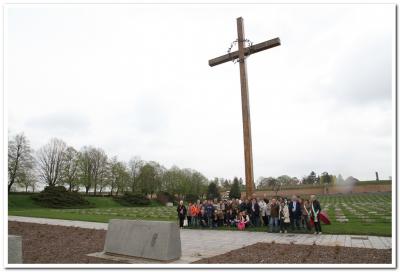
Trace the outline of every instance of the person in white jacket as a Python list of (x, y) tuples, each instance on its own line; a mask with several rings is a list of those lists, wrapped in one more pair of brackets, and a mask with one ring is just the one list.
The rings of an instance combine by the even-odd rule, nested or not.
[(284, 233), (287, 233), (287, 229), (290, 223), (290, 218), (289, 209), (287, 201), (287, 199), (284, 199), (279, 207), (279, 211), (280, 227), (280, 232), (281, 234), (284, 230)]
[(266, 211), (267, 205), (264, 199), (260, 199), (258, 203), (260, 208), (260, 214), (262, 218), (263, 222), (265, 226), (268, 226), (268, 221), (266, 221)]

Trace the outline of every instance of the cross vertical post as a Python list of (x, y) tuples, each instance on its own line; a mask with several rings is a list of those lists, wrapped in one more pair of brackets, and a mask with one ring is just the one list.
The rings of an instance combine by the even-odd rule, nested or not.
[(254, 181), (253, 172), (252, 144), (251, 131), (250, 111), (248, 89), (247, 71), (245, 53), (245, 39), (243, 19), (241, 16), (237, 20), (238, 45), (239, 59), (240, 78), (241, 88), (242, 113), (243, 125), (243, 132), (244, 148), (245, 170), (246, 194), (247, 198), (251, 196), (253, 192)]
[(238, 45), (238, 50), (233, 52), (228, 51), (228, 54), (223, 55), (209, 60), (209, 66), (211, 67), (231, 61), (239, 61), (241, 89), (242, 112), (243, 130), (244, 150), (245, 166), (246, 197), (252, 196), (254, 188), (253, 163), (252, 152), (251, 124), (250, 119), (250, 113), (248, 89), (248, 85), (246, 63), (246, 57), (252, 54), (276, 47), (281, 45), (279, 37), (253, 45), (251, 42), (249, 47), (245, 47), (245, 41), (243, 18), (239, 17), (237, 20), (237, 27), (238, 37), (237, 41)]

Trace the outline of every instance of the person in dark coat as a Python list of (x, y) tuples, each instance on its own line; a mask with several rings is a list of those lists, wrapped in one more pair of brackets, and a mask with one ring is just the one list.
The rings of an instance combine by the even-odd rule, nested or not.
[(245, 202), (246, 204), (246, 210), (245, 210), (248, 216), (249, 215), (251, 214), (252, 203), (250, 198), (247, 198)]
[(235, 226), (235, 222), (236, 214), (232, 209), (228, 209), (227, 214), (226, 212), (225, 219), (226, 225), (231, 227)]
[(294, 230), (296, 225), (297, 230), (300, 230), (300, 224), (302, 213), (301, 205), (297, 198), (297, 196), (293, 195), (292, 198), (292, 200), (289, 205), (289, 209), (290, 221), (292, 230)]
[(179, 224), (180, 228), (183, 228), (184, 220), (186, 216), (187, 212), (187, 210), (185, 206), (184, 207), (182, 199), (179, 203), (178, 208), (177, 206), (177, 211), (179, 220)]
[(313, 220), (315, 228), (315, 233), (313, 234), (322, 234), (322, 231), (320, 221), (320, 217), (321, 207), (319, 201), (317, 200), (315, 195), (311, 195), (310, 197), (311, 205), (311, 220)]
[(279, 215), (279, 207), (280, 203), (277, 203), (276, 199), (273, 199), (272, 198), (270, 208), (271, 206), (271, 211), (269, 223), (269, 232), (273, 232), (277, 231), (278, 227)]
[(250, 210), (250, 214), (251, 224), (255, 227), (259, 227), (260, 219), (260, 207), (258, 203), (256, 198), (253, 198), (251, 201)]
[(244, 199), (246, 198), (243, 198), (239, 206), (239, 210), (240, 212), (248, 210), (247, 209), (247, 200)]
[(206, 213), (204, 209), (201, 209), (199, 216), (199, 218), (200, 226), (204, 228), (208, 227), (208, 218)]
[(214, 209), (215, 211), (214, 205), (213, 205), (211, 200), (208, 200), (208, 201), (205, 207), (205, 212), (207, 216), (207, 221), (209, 229), (210, 228), (212, 228), (212, 222), (214, 214)]

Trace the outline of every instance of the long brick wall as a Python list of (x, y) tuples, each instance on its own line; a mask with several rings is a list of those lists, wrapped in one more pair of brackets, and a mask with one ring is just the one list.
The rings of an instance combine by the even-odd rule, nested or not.
[[(285, 189), (285, 188), (278, 192), (278, 195), (284, 196), (299, 195), (309, 195), (313, 194), (318, 195), (344, 194), (353, 193), (361, 193), (384, 192), (392, 192), (392, 184), (369, 184), (367, 185), (353, 185), (355, 186), (347, 185), (328, 186), (326, 187), (322, 186), (310, 187), (289, 188)], [(258, 197), (262, 197), (265, 193), (268, 197), (275, 196), (275, 192), (266, 190), (268, 191), (256, 191), (255, 193)], [(242, 192), (242, 196), (245, 196), (245, 192)]]

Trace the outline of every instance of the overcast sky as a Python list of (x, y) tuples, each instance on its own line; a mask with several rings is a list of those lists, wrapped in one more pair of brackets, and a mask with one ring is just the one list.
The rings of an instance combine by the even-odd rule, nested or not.
[(254, 177), (287, 175), (301, 177), (313, 171), (354, 176), (362, 180), (375, 179), (375, 170), (385, 179), (392, 175), (393, 123), (392, 88), (393, 81), (395, 5), (141, 5), (128, 5), (9, 5), (6, 9), (5, 62), (6, 98), (8, 109), (8, 130), (11, 135), (23, 131), (29, 139), (33, 148), (37, 149), (53, 137), (60, 138), (78, 150), (85, 145), (101, 147), (110, 155), (126, 161), (135, 154), (145, 160), (155, 160), (167, 167), (175, 166), (197, 169), (209, 178), (244, 176), (244, 165), (239, 66), (231, 62), (213, 67), (208, 67), (208, 60), (223, 54), (237, 37), (236, 17), (243, 16), (246, 37), (256, 43), (280, 36), (282, 45), (250, 56), (247, 61), (252, 130)]

